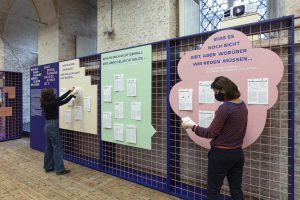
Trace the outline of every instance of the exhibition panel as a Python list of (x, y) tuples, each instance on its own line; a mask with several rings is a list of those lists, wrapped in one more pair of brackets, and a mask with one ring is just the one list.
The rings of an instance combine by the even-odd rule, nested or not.
[(43, 112), (40, 105), (40, 98), (42, 89), (48, 87), (53, 88), (57, 96), (58, 95), (59, 88), (58, 75), (58, 71), (59, 63), (52, 63), (44, 65), (32, 67), (30, 70), (30, 144), (31, 148), (44, 152), (46, 143), (46, 137), (44, 133), (45, 117), (43, 116)]
[[(125, 72), (119, 69), (117, 65), (109, 66), (101, 66), (101, 76), (105, 85), (102, 85), (102, 98), (103, 96), (102, 112), (104, 112), (112, 106), (108, 105), (114, 102), (124, 102), (124, 117), (128, 120), (116, 119), (112, 119), (112, 121), (118, 120), (118, 123), (132, 124), (136, 127), (135, 141), (129, 140), (127, 142), (126, 131), (124, 127), (124, 141), (120, 141), (115, 142), (114, 131), (103, 127), (101, 132), (102, 140), (107, 140), (102, 142), (102, 167), (103, 171), (141, 184), (147, 185), (160, 190), (166, 190), (167, 168), (167, 145), (166, 112), (167, 96), (166, 89), (167, 83), (166, 76), (167, 72), (166, 67), (166, 46), (164, 42), (155, 44), (142, 46), (104, 54), (105, 55), (121, 57), (120, 62), (124, 61), (128, 62), (124, 67)], [(113, 75), (115, 73), (124, 74), (124, 91), (116, 91)], [(111, 101), (105, 102), (108, 94), (103, 91), (104, 86), (110, 85), (107, 79), (109, 77), (112, 90)], [(132, 102), (141, 102), (135, 104), (141, 104), (141, 109), (132, 107)], [(116, 109), (111, 112), (113, 117), (116, 118)], [(128, 96), (129, 89), (136, 92)], [(130, 80), (134, 80), (135, 84), (127, 84)], [(106, 134), (110, 134), (112, 138), (107, 138)], [(152, 133), (155, 128), (155, 134)], [(110, 77), (106, 76), (111, 73)], [(111, 142), (106, 141), (110, 139)], [(113, 61), (119, 63), (118, 61)]]

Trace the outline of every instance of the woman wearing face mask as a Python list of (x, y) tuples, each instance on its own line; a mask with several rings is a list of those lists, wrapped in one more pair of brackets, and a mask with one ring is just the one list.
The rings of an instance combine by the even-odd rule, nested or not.
[(242, 189), (242, 180), (244, 161), (244, 157), (242, 148), (243, 140), (245, 136), (247, 125), (248, 110), (245, 103), (240, 98), (240, 93), (236, 85), (228, 78), (221, 76), (216, 78), (211, 85), (211, 87), (215, 94), (215, 99), (224, 103), (220, 105), (215, 114), (215, 116), (212, 122), (208, 128), (204, 128), (185, 121), (182, 125), (183, 128), (191, 128), (199, 137), (208, 138), (212, 138), (211, 143), (211, 148), (208, 154), (208, 192), (207, 194), (208, 200), (215, 200), (219, 199), (220, 190), (226, 175), (229, 184), (231, 195), (234, 200), (244, 200)]
[(59, 106), (63, 105), (69, 102), (72, 98), (76, 98), (75, 93), (77, 92), (74, 87), (73, 88), (61, 96), (56, 99), (55, 93), (53, 88), (44, 88), (41, 93), (41, 97), (40, 101), (42, 110), (45, 115), (46, 120), (44, 130), (46, 134), (47, 141), (46, 144), (44, 160), (44, 166), (45, 172), (50, 172), (55, 170), (57, 175), (63, 175), (68, 173), (71, 171), (65, 169), (63, 161), (63, 147), (59, 131), (58, 114), (59, 110)]

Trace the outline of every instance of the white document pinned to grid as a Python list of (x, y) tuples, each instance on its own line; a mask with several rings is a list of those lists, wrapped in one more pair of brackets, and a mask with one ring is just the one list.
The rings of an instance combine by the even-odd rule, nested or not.
[(212, 89), (211, 88), (212, 81), (199, 81), (199, 90), (198, 103), (214, 103), (214, 93)]
[(248, 79), (248, 104), (268, 104), (268, 78), (259, 78), (257, 79)]
[(132, 125), (127, 125), (126, 128), (126, 142), (136, 144), (136, 140), (137, 136), (136, 131), (136, 126)]
[(115, 102), (115, 118), (118, 119), (123, 119), (124, 106), (124, 102)]
[(136, 79), (127, 79), (127, 96), (132, 96), (132, 97), (136, 96)]
[(193, 98), (193, 89), (179, 89), (179, 110), (192, 110), (193, 106), (192, 102)]
[(104, 86), (103, 87), (103, 102), (112, 102), (112, 96), (111, 92), (112, 90), (112, 86), (108, 85)]
[(124, 89), (124, 74), (115, 74), (114, 77), (114, 91), (123, 91)]
[(67, 92), (67, 89), (65, 88), (60, 88), (59, 91), (59, 96), (61, 96)]
[(215, 112), (213, 111), (199, 111), (199, 126), (201, 127), (208, 128), (213, 120), (214, 118)]
[(103, 124), (103, 128), (110, 128), (108, 129), (112, 128), (111, 121), (112, 121), (111, 119), (112, 117), (112, 113), (110, 112), (103, 112), (102, 117)]
[(84, 96), (84, 109), (86, 112), (90, 112), (91, 110), (91, 100), (90, 96), (86, 96), (85, 98)]
[(141, 111), (142, 107), (141, 106), (141, 102), (131, 102), (131, 119), (136, 120), (141, 120)]
[(123, 129), (124, 125), (122, 124), (114, 124), (114, 139), (117, 141), (124, 141), (124, 133), (123, 135), (124, 129), (123, 131), (124, 127)]
[(67, 124), (71, 123), (72, 115), (72, 111), (70, 110), (65, 110), (64, 115), (64, 119), (66, 124)]
[(82, 120), (82, 107), (80, 106), (75, 106), (74, 117), (74, 119), (78, 121)]

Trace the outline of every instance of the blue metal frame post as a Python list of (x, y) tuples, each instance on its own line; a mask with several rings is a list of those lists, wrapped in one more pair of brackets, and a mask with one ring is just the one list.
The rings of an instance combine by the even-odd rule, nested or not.
[(287, 42), (289, 43), (288, 54), (289, 78), (288, 76), (289, 82), (289, 91), (291, 91), (291, 93), (289, 93), (289, 100), (291, 100), (289, 103), (289, 115), (291, 119), (290, 121), (289, 119), (289, 144), (288, 153), (289, 157), (288, 162), (288, 168), (289, 173), (288, 180), (288, 193), (289, 199), (294, 200), (294, 169), (295, 144), (295, 111), (294, 113), (295, 105), (295, 82), (294, 61), (294, 16), (292, 16), (288, 37), (289, 41)]

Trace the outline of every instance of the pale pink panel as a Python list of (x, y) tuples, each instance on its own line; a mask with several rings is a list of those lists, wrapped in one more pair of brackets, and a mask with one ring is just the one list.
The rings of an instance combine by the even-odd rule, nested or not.
[[(261, 134), (265, 125), (267, 114), (267, 110), (271, 108), (276, 102), (278, 97), (278, 91), (277, 86), (283, 75), (283, 64), (279, 56), (270, 50), (259, 48), (253, 48), (247, 36), (240, 32), (235, 30), (225, 30), (214, 34), (206, 41), (201, 50), (191, 51), (185, 54), (181, 59), (178, 65), (178, 72), (182, 81), (176, 84), (172, 89), (170, 95), (170, 103), (173, 110), (180, 117), (190, 116), (198, 124), (198, 110), (211, 110), (216, 111), (220, 104), (216, 100), (214, 104), (198, 104), (198, 81), (212, 81), (219, 76), (226, 76), (237, 84), (241, 93), (241, 99), (247, 104), (247, 79), (268, 78), (268, 105), (247, 105), (249, 111), (248, 120), (248, 125), (243, 147), (247, 147), (257, 140)], [(178, 89), (193, 89), (193, 111), (180, 111), (178, 108)], [(210, 148), (209, 144), (210, 140), (196, 136), (191, 130), (186, 130), (192, 140), (201, 146), (206, 148)], [(241, 52), (237, 54), (221, 55), (218, 53), (232, 50)], [(243, 61), (237, 62), (224, 62), (234, 58), (242, 58)], [(204, 55), (211, 55), (211, 57), (204, 57)], [(219, 38), (226, 38), (222, 40), (216, 40)], [(212, 47), (221, 47), (214, 49)], [(202, 65), (199, 64), (201, 61)]]

